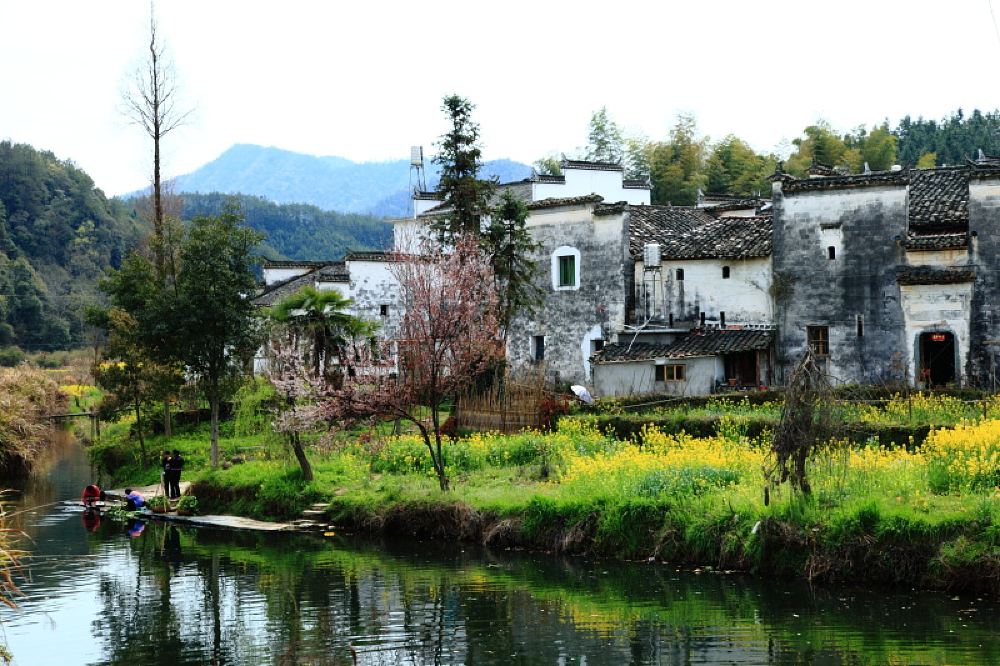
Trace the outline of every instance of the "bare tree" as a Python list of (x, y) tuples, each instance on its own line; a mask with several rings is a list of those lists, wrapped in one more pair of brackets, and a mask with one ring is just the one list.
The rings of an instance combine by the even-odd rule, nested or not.
[(172, 131), (186, 122), (192, 110), (183, 110), (178, 107), (176, 78), (172, 63), (165, 57), (165, 48), (159, 36), (155, 15), (151, 4), (150, 11), (150, 27), (148, 53), (144, 63), (135, 70), (132, 83), (123, 94), (126, 116), (134, 123), (140, 126), (153, 141), (152, 219), (154, 230), (153, 247), (154, 263), (159, 279), (164, 283), (166, 275), (166, 220), (161, 178), (161, 140)]

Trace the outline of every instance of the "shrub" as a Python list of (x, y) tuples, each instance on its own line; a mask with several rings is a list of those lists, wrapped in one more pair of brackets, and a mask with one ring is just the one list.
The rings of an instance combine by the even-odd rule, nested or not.
[(18, 347), (7, 347), (0, 350), (0, 367), (14, 367), (22, 363), (26, 359), (24, 354)]

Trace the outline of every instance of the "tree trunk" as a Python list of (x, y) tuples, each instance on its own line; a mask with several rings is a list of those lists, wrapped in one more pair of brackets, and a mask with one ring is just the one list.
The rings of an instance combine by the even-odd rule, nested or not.
[(142, 428), (141, 414), (141, 410), (140, 408), (141, 404), (139, 400), (135, 400), (134, 405), (134, 409), (136, 417), (136, 429), (140, 445), (141, 460), (143, 465), (145, 465), (147, 460), (147, 456)]
[(172, 427), (169, 400), (164, 399), (163, 404), (163, 416), (164, 420), (163, 424), (165, 437), (168, 439), (172, 436)]
[(211, 464), (213, 469), (218, 467), (219, 463), (219, 449), (218, 445), (219, 433), (219, 398), (214, 396), (210, 399), (211, 411)]
[(304, 481), (311, 481), (314, 479), (313, 470), (302, 445), (299, 433), (290, 433), (290, 439), (293, 451), (302, 471)]

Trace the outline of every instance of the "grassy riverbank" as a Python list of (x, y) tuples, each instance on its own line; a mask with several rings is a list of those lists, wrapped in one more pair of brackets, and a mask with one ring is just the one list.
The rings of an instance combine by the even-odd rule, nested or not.
[[(172, 438), (168, 444), (154, 438), (149, 449), (180, 448), (188, 460), (187, 479), (193, 481), (203, 510), (274, 519), (294, 518), (315, 501), (329, 502), (329, 521), (351, 531), (480, 541), (495, 547), (520, 547), (632, 559), (657, 558), (686, 564), (827, 581), (883, 581), (935, 587), (1000, 589), (1000, 421), (988, 419), (933, 431), (922, 446), (886, 448), (877, 444), (835, 446), (811, 466), (814, 494), (806, 500), (778, 489), (765, 505), (762, 471), (766, 461), (766, 435), (754, 437), (739, 419), (722, 419), (715, 434), (695, 438), (647, 426), (640, 445), (603, 434), (586, 419), (564, 418), (558, 432), (549, 434), (475, 435), (448, 443), (447, 458), (454, 491), (439, 492), (424, 448), (417, 436), (387, 437), (377, 433), (352, 436), (310, 451), (317, 479), (307, 484), (278, 438), (266, 432), (236, 437), (233, 426), (226, 427), (221, 445), (226, 457), (246, 458), (245, 462), (214, 471), (207, 468), (207, 430), (198, 427)], [(137, 464), (134, 449), (113, 441), (93, 449), (95, 458), (116, 467), (118, 478), (137, 484), (156, 481), (157, 467)]]
[(51, 425), (48, 416), (59, 411), (65, 403), (65, 396), (61, 393), (57, 384), (42, 370), (22, 365), (14, 368), (0, 368), (0, 472), (7, 476), (23, 475), (32, 467), (46, 441)]

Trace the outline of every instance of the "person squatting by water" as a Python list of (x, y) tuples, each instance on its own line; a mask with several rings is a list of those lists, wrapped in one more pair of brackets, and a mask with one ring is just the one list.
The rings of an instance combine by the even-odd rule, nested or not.
[(100, 489), (100, 487), (95, 484), (90, 484), (84, 488), (81, 498), (82, 503), (85, 508), (90, 509), (96, 508), (97, 502), (99, 501), (103, 502), (105, 499), (105, 492)]
[(130, 511), (135, 511), (141, 509), (145, 506), (145, 499), (141, 494), (131, 488), (125, 488), (125, 494), (126, 508)]
[(178, 499), (181, 494), (179, 484), (184, 462), (179, 450), (174, 449), (166, 464), (167, 471), (165, 475), (167, 482), (167, 494), (169, 499)]

